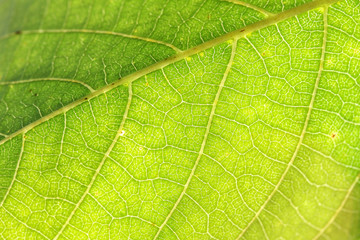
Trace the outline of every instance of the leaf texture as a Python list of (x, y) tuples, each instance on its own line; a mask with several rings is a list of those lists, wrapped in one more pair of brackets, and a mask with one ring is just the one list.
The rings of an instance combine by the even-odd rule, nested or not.
[(320, 0), (306, 3), (301, 1), (187, 1), (17, 1), (0, 1), (0, 237), (4, 239), (327, 239), (358, 239), (360, 235), (360, 84), (358, 67), (360, 60), (359, 2), (355, 0), (342, 1)]

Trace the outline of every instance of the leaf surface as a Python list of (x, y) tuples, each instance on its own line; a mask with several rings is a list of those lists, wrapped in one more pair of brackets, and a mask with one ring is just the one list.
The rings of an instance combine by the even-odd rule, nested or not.
[(360, 235), (360, 95), (359, 66), (360, 52), (359, 5), (357, 1), (343, 1), (319, 0), (307, 3), (299, 1), (205, 1), (101, 1), (38, 1), (0, 1), (0, 121), (0, 236), (5, 239), (25, 238), (36, 239), (358, 239)]

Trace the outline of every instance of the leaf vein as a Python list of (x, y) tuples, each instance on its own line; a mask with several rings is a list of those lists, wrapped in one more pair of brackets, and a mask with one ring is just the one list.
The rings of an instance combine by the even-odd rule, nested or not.
[(124, 114), (122, 118), (122, 122), (121, 122), (118, 130), (111, 144), (105, 154), (94, 174), (86, 190), (74, 208), (64, 224), (58, 233), (55, 237), (54, 240), (58, 239), (59, 237), (63, 232), (66, 227), (70, 222), (70, 221), (75, 214), (77, 209), (78, 209), (85, 198), (89, 193), (96, 179), (105, 163), (106, 160), (113, 149), (118, 140), (121, 135), (122, 129), (123, 127), (128, 114), (131, 103), (132, 97), (132, 88), (130, 83), (128, 87), (129, 89), (129, 94), (128, 101)]
[[(59, 34), (70, 33), (86, 33), (90, 34), (107, 35), (120, 36), (125, 38), (134, 39), (140, 40), (166, 46), (173, 49), (173, 50), (178, 53), (183, 51), (182, 50), (173, 45), (169, 43), (158, 40), (140, 36), (111, 31), (103, 30), (81, 29), (39, 29), (37, 30), (27, 30), (21, 31), (22, 36), (23, 35), (38, 34), (55, 33), (53, 34), (61, 33)], [(0, 40), (3, 40), (13, 36), (17, 36), (18, 34), (17, 32), (13, 32), (2, 36), (1, 35)]]
[(243, 1), (237, 0), (221, 0), (224, 1), (230, 2), (232, 3), (246, 7), (254, 10), (263, 14), (267, 16), (267, 17), (275, 15), (274, 13), (268, 11), (263, 8), (257, 6)]
[(327, 36), (327, 14), (328, 8), (326, 5), (324, 8), (324, 33), (322, 46), (321, 57), (320, 61), (318, 74), (316, 79), (315, 84), (309, 106), (305, 121), (304, 126), (294, 153), (288, 164), (275, 187), (263, 204), (259, 209), (256, 214), (240, 234), (237, 239), (240, 239), (254, 222), (254, 221), (258, 219), (260, 215), (263, 210), (267, 205), (278, 190), (281, 184), (287, 175), (288, 172), (292, 166), (299, 151), (302, 145), (303, 140), (309, 123), (310, 117), (313, 107), (315, 100), (315, 98), (319, 84), (322, 73), (324, 63), (326, 46)]
[(359, 182), (360, 178), (360, 174), (359, 174), (351, 185), (346, 194), (343, 200), (339, 206), (336, 210), (334, 214), (330, 219), (325, 225), (323, 228), (321, 228), (317, 235), (313, 238), (313, 240), (317, 240), (328, 228), (334, 222), (341, 211), (344, 207), (352, 192), (358, 182)]
[(216, 108), (223, 88), (231, 68), (235, 55), (237, 43), (237, 39), (235, 39), (232, 44), (232, 49), (230, 58), (222, 79), (220, 84), (216, 95), (214, 101), (208, 121), (204, 137), (201, 146), (198, 156), (194, 164), (193, 168), (183, 189), (178, 199), (175, 203), (173, 207), (167, 217), (163, 223), (160, 227), (154, 238), (155, 239), (158, 237), (164, 226), (165, 226), (175, 210), (181, 201), (185, 193), (188, 188), (193, 176), (194, 176), (196, 170), (204, 151), (209, 134), (211, 125), (214, 117)]
[(0, 82), (0, 85), (11, 85), (29, 83), (43, 81), (53, 81), (68, 82), (80, 84), (87, 88), (91, 92), (95, 92), (95, 91), (92, 87), (85, 83), (81, 81), (73, 79), (59, 78), (34, 78), (32, 79), (28, 79), (12, 81), (6, 81)]

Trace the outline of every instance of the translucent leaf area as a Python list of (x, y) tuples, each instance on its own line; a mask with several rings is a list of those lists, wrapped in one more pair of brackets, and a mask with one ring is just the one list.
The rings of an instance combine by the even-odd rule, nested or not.
[(343, 240), (360, 238), (360, 4), (357, 0), (274, 1), (252, 0), (189, 0), (183, 1), (149, 0), (94, 1), (64, 0), (55, 1), (1, 0), (0, 5), (0, 239), (218, 239), (276, 240), (284, 239)]

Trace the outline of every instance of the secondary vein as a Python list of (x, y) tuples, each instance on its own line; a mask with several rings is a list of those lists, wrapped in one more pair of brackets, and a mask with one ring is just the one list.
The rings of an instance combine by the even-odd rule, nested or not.
[(318, 233), (314, 238), (313, 240), (317, 240), (319, 237), (323, 235), (323, 234), (330, 225), (334, 222), (341, 211), (344, 207), (351, 194), (355, 187), (358, 182), (359, 182), (360, 178), (360, 173), (355, 179), (353, 183), (352, 183), (343, 200), (334, 214), (321, 230)]
[(233, 41), (232, 46), (232, 50), (230, 58), (222, 79), (215, 97), (211, 111), (208, 121), (204, 137), (201, 146), (199, 153), (191, 172), (185, 185), (179, 197), (175, 203), (173, 207), (163, 223), (158, 230), (154, 238), (155, 239), (158, 237), (164, 226), (165, 226), (175, 210), (181, 201), (184, 195), (188, 188), (193, 176), (194, 176), (196, 170), (200, 160), (203, 154), (209, 134), (211, 126), (215, 113), (217, 104), (219, 100), (220, 95), (224, 86), (234, 60), (236, 50), (237, 40), (237, 39)]
[(15, 181), (20, 164), (24, 150), (25, 140), (25, 134), (23, 134), (22, 137), (22, 143), (20, 152), (17, 165), (15, 169), (14, 175), (9, 187), (8, 188), (4, 196), (2, 201), (0, 203), (0, 207), (2, 207), (10, 192)]
[(54, 240), (58, 239), (63, 232), (66, 227), (70, 222), (70, 221), (85, 198), (89, 193), (94, 183), (102, 168), (105, 163), (106, 160), (113, 149), (119, 138), (122, 134), (122, 130), (124, 126), (130, 107), (132, 98), (132, 88), (130, 83), (128, 87), (129, 89), (129, 93), (128, 102), (118, 130), (111, 144), (107, 150), (90, 182), (86, 190), (83, 194), (71, 213), (67, 219), (65, 223), (55, 237)]
[[(107, 35), (120, 36), (126, 38), (141, 40), (143, 41), (155, 43), (166, 46), (171, 48), (176, 52), (182, 52), (182, 50), (181, 50), (175, 46), (169, 43), (158, 40), (145, 37), (117, 32), (103, 30), (81, 29), (38, 29), (36, 30), (27, 30), (21, 31), (21, 34), (35, 34), (56, 33), (85, 33), (96, 34)], [(19, 34), (19, 32), (14, 32), (0, 37), (0, 40), (2, 40)]]
[(249, 223), (243, 230), (240, 234), (237, 239), (240, 239), (259, 216), (264, 209), (278, 190), (280, 186), (294, 162), (297, 155), (302, 145), (303, 140), (308, 126), (311, 114), (315, 100), (315, 98), (321, 77), (324, 63), (326, 46), (327, 34), (327, 13), (328, 7), (324, 7), (324, 33), (321, 53), (321, 57), (320, 61), (318, 74), (315, 83), (313, 91), (305, 121), (299, 140), (293, 155), (275, 187), (266, 200)]
[(13, 81), (6, 81), (0, 82), (0, 85), (9, 85), (22, 84), (34, 82), (45, 81), (54, 81), (67, 82), (76, 83), (82, 85), (87, 88), (90, 92), (95, 92), (95, 91), (92, 87), (85, 83), (81, 81), (73, 79), (61, 78), (34, 78), (32, 79), (28, 79)]
[(230, 2), (235, 4), (243, 6), (254, 10), (263, 14), (268, 17), (271, 16), (275, 15), (275, 14), (268, 11), (262, 8), (257, 6), (243, 1), (237, 0), (222, 0), (225, 1)]

